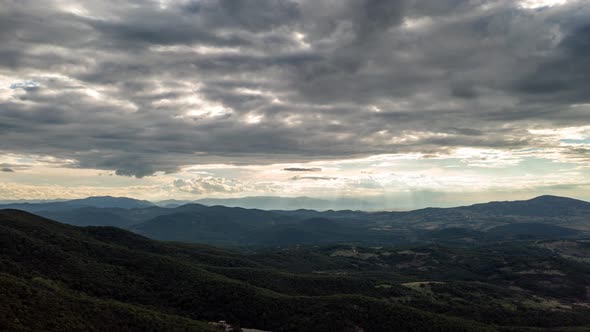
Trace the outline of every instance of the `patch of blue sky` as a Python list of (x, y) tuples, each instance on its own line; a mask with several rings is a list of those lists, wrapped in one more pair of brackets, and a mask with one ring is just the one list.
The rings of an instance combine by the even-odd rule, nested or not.
[(560, 142), (568, 144), (590, 144), (590, 137), (588, 137), (584, 139), (561, 139)]
[(13, 83), (10, 85), (10, 89), (14, 90), (18, 89), (22, 89), (26, 90), (39, 88), (41, 84), (35, 81), (29, 80), (30, 81), (17, 82)]

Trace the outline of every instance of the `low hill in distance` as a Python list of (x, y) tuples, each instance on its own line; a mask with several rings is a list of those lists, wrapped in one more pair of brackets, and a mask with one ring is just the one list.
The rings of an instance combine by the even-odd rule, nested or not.
[(575, 215), (580, 211), (585, 212), (590, 211), (590, 203), (585, 201), (564, 197), (545, 195), (528, 200), (520, 201), (490, 202), (490, 203), (477, 204), (463, 208), (471, 211), (483, 213), (502, 215), (541, 217), (559, 217)]
[(513, 237), (519, 237), (524, 238), (528, 237), (533, 238), (564, 238), (578, 235), (580, 232), (572, 229), (550, 224), (536, 223), (517, 223), (515, 224), (509, 224), (495, 227), (487, 231), (487, 234), (498, 238)]
[(155, 205), (148, 201), (135, 199), (124, 197), (100, 196), (95, 196), (82, 199), (69, 200), (65, 201), (42, 203), (21, 203), (1, 204), (0, 209), (17, 209), (31, 212), (46, 211), (65, 210), (84, 207), (109, 208), (120, 208), (124, 209), (141, 208), (149, 207)]

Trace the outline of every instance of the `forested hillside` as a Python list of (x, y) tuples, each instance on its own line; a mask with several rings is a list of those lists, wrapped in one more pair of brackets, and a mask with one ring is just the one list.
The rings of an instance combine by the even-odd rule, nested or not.
[(547, 328), (589, 326), (590, 322), (587, 288), (590, 268), (584, 261), (588, 256), (588, 242), (572, 241), (568, 245), (557, 242), (520, 242), (509, 245), (467, 248), (435, 246), (365, 248), (343, 245), (316, 247), (271, 248), (245, 253), (201, 245), (153, 241), (124, 230), (108, 227), (76, 227), (48, 220), (18, 210), (0, 210), (1, 311), (0, 328), (11, 330), (70, 330), (74, 329), (101, 330), (123, 327), (130, 330), (200, 330), (214, 329), (207, 322), (224, 320), (237, 327), (277, 331), (388, 331), (396, 330), (431, 331), (522, 330), (526, 327)]

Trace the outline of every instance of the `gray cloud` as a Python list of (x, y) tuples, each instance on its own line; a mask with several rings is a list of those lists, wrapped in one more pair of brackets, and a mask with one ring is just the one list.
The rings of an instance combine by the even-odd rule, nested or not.
[(25, 170), (30, 168), (30, 166), (26, 165), (13, 164), (7, 163), (0, 163), (0, 171), (5, 172), (15, 172), (21, 170)]
[(180, 191), (198, 195), (205, 194), (228, 194), (250, 192), (259, 190), (266, 192), (273, 192), (277, 189), (273, 184), (257, 183), (249, 183), (235, 179), (209, 176), (203, 176), (189, 179), (179, 179), (174, 181), (173, 184), (176, 189)]
[(324, 181), (326, 181), (337, 180), (338, 178), (337, 177), (323, 176), (298, 176), (300, 175), (292, 177), (289, 179), (294, 181), (305, 180)]
[(208, 177), (202, 177), (185, 180), (175, 180), (174, 185), (178, 190), (195, 194), (227, 193), (238, 193), (246, 190), (243, 183), (239, 181), (231, 179)]
[(281, 169), (284, 171), (297, 172), (320, 172), (323, 170), (320, 168), (307, 168), (295, 167), (291, 167), (289, 168), (285, 168)]
[(114, 1), (79, 1), (67, 7), (63, 1), (47, 1), (42, 8), (31, 1), (4, 0), (0, 17), (0, 78), (9, 79), (12, 97), (0, 99), (0, 151), (44, 155), (77, 161), (71, 166), (115, 170), (116, 174), (141, 177), (160, 172), (175, 172), (185, 165), (221, 162), (244, 164), (292, 162), (398, 152), (446, 153), (454, 148), (467, 146), (505, 149), (542, 146), (527, 129), (590, 124), (586, 109), (571, 106), (590, 103), (587, 91), (590, 9), (581, 1), (570, 1), (565, 5), (533, 10), (519, 7), (517, 1), (336, 0), (263, 0), (249, 1), (223, 0), (154, 2)]

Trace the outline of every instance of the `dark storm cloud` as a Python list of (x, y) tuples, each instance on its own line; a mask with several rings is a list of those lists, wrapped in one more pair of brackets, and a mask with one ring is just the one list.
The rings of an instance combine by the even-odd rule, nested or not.
[(590, 103), (588, 92), (590, 10), (581, 0), (545, 9), (523, 9), (516, 1), (418, 0), (295, 0), (109, 1), (46, 1), (42, 7), (33, 1), (0, 0), (0, 82), (7, 82), (0, 105), (1, 152), (46, 155), (74, 161), (74, 167), (116, 170), (116, 174), (143, 177), (159, 172), (174, 172), (184, 165), (218, 162), (257, 164), (276, 162), (301, 162), (322, 158), (341, 158), (381, 153), (421, 152), (435, 154), (466, 146), (504, 149), (539, 146), (539, 142), (527, 129), (590, 124), (587, 108), (571, 106)]
[(523, 93), (531, 95), (533, 98), (542, 99), (548, 102), (553, 101), (560, 101), (566, 103), (583, 103), (588, 101), (588, 95), (587, 91), (584, 87), (590, 83), (590, 79), (587, 74), (590, 70), (590, 23), (584, 23), (584, 25), (578, 26), (567, 32), (552, 56), (542, 58), (537, 67), (527, 75), (517, 82), (517, 88)]

